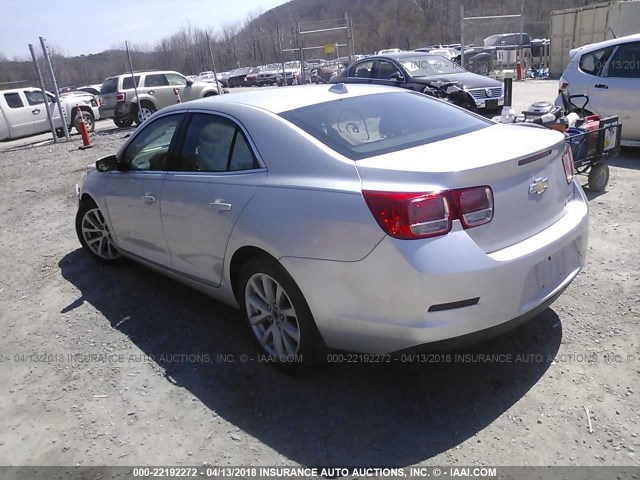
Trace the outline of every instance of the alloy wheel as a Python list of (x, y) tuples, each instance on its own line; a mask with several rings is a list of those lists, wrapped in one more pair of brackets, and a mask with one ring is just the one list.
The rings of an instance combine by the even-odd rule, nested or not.
[(102, 214), (98, 208), (92, 208), (87, 211), (82, 218), (81, 227), (81, 232), (87, 247), (97, 256), (106, 260), (114, 260), (122, 256), (112, 241), (111, 233)]
[(245, 290), (245, 304), (250, 325), (258, 341), (267, 353), (280, 358), (297, 354), (300, 346), (300, 328), (296, 312), (288, 295), (280, 283), (265, 273), (256, 273), (249, 278)]

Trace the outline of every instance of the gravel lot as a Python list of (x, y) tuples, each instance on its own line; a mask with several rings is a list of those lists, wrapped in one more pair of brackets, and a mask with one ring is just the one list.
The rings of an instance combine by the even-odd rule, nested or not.
[[(0, 269), (3, 273), (0, 294), (0, 464), (7, 465), (297, 465), (638, 465), (640, 442), (640, 354), (638, 328), (640, 313), (640, 268), (638, 207), (640, 178), (640, 150), (626, 150), (612, 162), (609, 189), (601, 194), (590, 193), (591, 233), (587, 265), (563, 296), (539, 317), (516, 330), (465, 352), (429, 358), (430, 362), (383, 365), (329, 364), (301, 376), (288, 376), (258, 362), (237, 311), (132, 263), (113, 268), (100, 266), (81, 251), (73, 227), (76, 207), (74, 187), (90, 162), (117, 149), (127, 132), (108, 121), (100, 122), (93, 149), (78, 151), (79, 136), (74, 134), (72, 143), (33, 144), (47, 136), (0, 144)], [(553, 99), (556, 81), (515, 83), (515, 103), (521, 109), (537, 99)]]

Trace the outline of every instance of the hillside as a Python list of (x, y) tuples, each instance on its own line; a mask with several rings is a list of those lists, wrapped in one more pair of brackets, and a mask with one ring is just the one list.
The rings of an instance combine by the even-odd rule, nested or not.
[[(132, 48), (134, 69), (173, 69), (189, 75), (212, 68), (206, 38), (210, 37), (218, 72), (243, 66), (260, 65), (280, 60), (280, 44), (285, 48), (298, 48), (297, 27), (299, 22), (314, 22), (342, 18), (346, 12), (352, 20), (355, 53), (364, 54), (391, 47), (411, 49), (437, 43), (460, 43), (460, 6), (465, 6), (465, 16), (519, 14), (523, 0), (292, 0), (260, 15), (248, 14), (244, 22), (226, 25), (217, 31), (176, 25), (177, 32), (163, 39), (151, 48)], [(128, 71), (128, 64), (124, 50), (110, 50), (93, 55), (67, 57), (56, 52), (52, 55), (60, 86), (100, 83), (108, 76)], [(538, 0), (525, 2), (524, 15), (524, 30), (534, 37), (549, 37), (549, 13), (554, 10), (598, 2), (586, 0)], [(468, 23), (465, 27), (465, 40), (477, 42), (489, 34), (520, 30), (520, 20)], [(0, 83), (25, 80), (35, 85), (35, 76), (30, 62), (0, 61)], [(330, 34), (314, 34), (303, 38), (303, 46), (314, 46), (329, 43), (347, 43), (344, 31)], [(321, 50), (310, 50), (305, 54), (307, 58), (325, 56)], [(297, 58), (297, 52), (284, 53), (284, 60)]]

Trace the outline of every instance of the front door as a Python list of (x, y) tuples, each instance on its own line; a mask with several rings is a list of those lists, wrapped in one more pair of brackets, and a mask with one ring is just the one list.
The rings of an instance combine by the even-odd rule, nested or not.
[(160, 201), (163, 185), (166, 175), (166, 166), (170, 151), (184, 114), (174, 114), (161, 117), (144, 126), (129, 143), (120, 160), (122, 167), (119, 171), (111, 172), (107, 184), (105, 193), (108, 213), (115, 238), (120, 249), (127, 253), (161, 265), (170, 265), (170, 256), (164, 235), (160, 213)]

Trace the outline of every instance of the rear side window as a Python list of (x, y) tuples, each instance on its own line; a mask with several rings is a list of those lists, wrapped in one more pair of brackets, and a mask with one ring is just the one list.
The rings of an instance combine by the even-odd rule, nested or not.
[(187, 131), (175, 170), (180, 171), (193, 171), (216, 172), (247, 170), (258, 168), (256, 160), (240, 128), (233, 122), (227, 118), (211, 114), (195, 113), (188, 126)]
[(7, 103), (9, 107), (13, 109), (16, 108), (20, 108), (24, 106), (21, 98), (19, 94), (17, 93), (5, 93), (4, 96)]
[(108, 94), (115, 93), (117, 89), (117, 78), (107, 78), (103, 83), (100, 90), (100, 94)]
[(443, 140), (475, 131), (490, 126), (491, 122), (422, 94), (399, 91), (401, 92), (386, 93), (347, 98), (296, 109), (282, 113), (283, 117), (337, 152), (353, 160), (357, 160)]
[(579, 66), (582, 71), (589, 74), (599, 76), (605, 65), (614, 47), (609, 47), (584, 54), (580, 59)]
[(609, 64), (607, 75), (608, 77), (629, 78), (640, 78), (640, 42), (634, 42), (632, 43), (626, 43), (619, 46)]
[[(131, 76), (129, 76), (123, 78), (122, 87), (123, 90), (129, 89), (133, 89), (134, 85), (133, 80)], [(140, 87), (140, 76), (134, 76), (135, 80), (136, 86)]]

